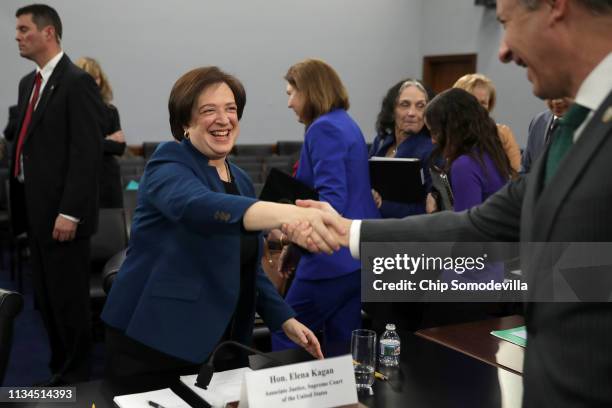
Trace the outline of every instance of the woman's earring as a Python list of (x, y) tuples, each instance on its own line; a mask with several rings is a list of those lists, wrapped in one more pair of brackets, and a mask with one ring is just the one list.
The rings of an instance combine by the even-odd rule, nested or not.
[(185, 139), (189, 139), (189, 134), (188, 130), (184, 130), (184, 137)]

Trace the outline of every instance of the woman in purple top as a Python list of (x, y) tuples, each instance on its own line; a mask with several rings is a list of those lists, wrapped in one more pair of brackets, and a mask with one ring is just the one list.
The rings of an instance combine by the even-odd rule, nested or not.
[[(507, 183), (512, 175), (510, 163), (498, 137), (496, 124), (474, 96), (462, 89), (454, 88), (443, 92), (433, 99), (428, 105), (425, 112), (425, 122), (430, 130), (435, 147), (432, 153), (432, 160), (438, 157), (444, 160), (444, 169), (449, 175), (451, 189), (454, 199), (454, 211), (465, 211), (481, 203)], [(424, 308), (421, 327), (430, 327), (486, 319), (499, 305), (495, 303), (464, 303), (427, 303)], [(504, 263), (496, 262), (486, 264), (483, 270), (467, 270), (460, 272), (452, 269), (442, 271), (439, 279), (446, 282), (456, 280), (460, 282), (502, 282), (504, 278)], [(437, 211), (435, 200), (429, 195), (427, 199), (427, 212)]]
[[(487, 112), (473, 95), (461, 89), (456, 88), (445, 91), (432, 100), (425, 110), (425, 121), (431, 133), (433, 142), (436, 146), (432, 154), (433, 158), (441, 156), (445, 162), (445, 169), (449, 176), (451, 188), (454, 199), (454, 210), (458, 212), (467, 210), (483, 202), (507, 183), (513, 174), (513, 171), (499, 139), (496, 125)], [(490, 264), (482, 271), (467, 271), (459, 275), (451, 270), (442, 272), (442, 279), (477, 282), (494, 280), (496, 282), (502, 282), (504, 278), (503, 264)], [(427, 212), (436, 211), (435, 202), (429, 195), (427, 202)]]

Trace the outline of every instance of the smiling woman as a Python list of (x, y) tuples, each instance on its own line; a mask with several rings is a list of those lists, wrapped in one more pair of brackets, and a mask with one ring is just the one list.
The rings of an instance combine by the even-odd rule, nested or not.
[(227, 157), (240, 132), (239, 122), (246, 102), (246, 93), (239, 80), (215, 67), (203, 67), (188, 72), (175, 83), (169, 98), (170, 127), (177, 142), (167, 142), (160, 145), (149, 161), (141, 180), (127, 255), (107, 300), (102, 316), (108, 326), (109, 376), (121, 376), (149, 372), (178, 372), (193, 370), (195, 364), (202, 364), (220, 341), (230, 339), (245, 343), (250, 343), (256, 309), (272, 330), (281, 330), (292, 340), (317, 357), (322, 357), (318, 341), (311, 331), (294, 318), (295, 313), (281, 298), (260, 268), (262, 238), (258, 230), (276, 228), (287, 222), (306, 221), (312, 226), (312, 242), (322, 242), (329, 250), (338, 248), (334, 235), (327, 229), (327, 224), (336, 225), (330, 215), (289, 205), (256, 201), (254, 188), (246, 173), (228, 161)]

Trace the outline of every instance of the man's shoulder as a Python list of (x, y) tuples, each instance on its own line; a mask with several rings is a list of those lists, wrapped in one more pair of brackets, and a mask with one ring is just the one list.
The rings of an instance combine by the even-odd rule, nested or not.
[(32, 71), (25, 75), (21, 78), (19, 84), (19, 88), (21, 88), (23, 86), (25, 86), (32, 82), (36, 72), (36, 70), (32, 70)]
[(539, 113), (534, 117), (532, 121), (535, 125), (535, 123), (543, 122), (545, 123), (549, 121), (552, 116), (553, 115), (551, 111), (547, 109), (548, 110), (543, 111)]

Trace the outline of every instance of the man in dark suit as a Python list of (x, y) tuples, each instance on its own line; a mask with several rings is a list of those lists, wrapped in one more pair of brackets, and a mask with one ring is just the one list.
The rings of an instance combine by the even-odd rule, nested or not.
[[(575, 97), (575, 103), (566, 114), (545, 153), (529, 174), (509, 184), (481, 205), (461, 213), (447, 212), (409, 217), (401, 220), (343, 221), (349, 233), (338, 237), (342, 244), (349, 245), (354, 256), (359, 256), (359, 243), (402, 241), (517, 242), (612, 242), (612, 184), (606, 180), (612, 166), (612, 0), (497, 0), (497, 15), (505, 30), (498, 54), (503, 63), (512, 61), (526, 68), (535, 95), (541, 98)], [(527, 345), (524, 363), (524, 407), (543, 407), (612, 406), (612, 346), (612, 303), (577, 303), (528, 302), (526, 306)], [(522, 269), (529, 287), (528, 300), (555, 298), (557, 291), (551, 291), (550, 280), (556, 259), (544, 246), (521, 245), (522, 249), (532, 249), (521, 257)], [(284, 228), (293, 240), (306, 244), (305, 233), (295, 228)], [(606, 278), (595, 279), (595, 273), (585, 277), (588, 270), (582, 268), (582, 283), (587, 278), (593, 287), (600, 286)], [(325, 203), (307, 202), (300, 205), (326, 207)], [(604, 276), (609, 276), (611, 266), (604, 262)], [(600, 297), (610, 299), (610, 292)]]
[(521, 170), (522, 174), (528, 173), (534, 163), (541, 155), (545, 147), (549, 144), (552, 135), (556, 129), (560, 120), (573, 102), (572, 98), (559, 98), (557, 99), (547, 99), (546, 103), (549, 109), (540, 113), (533, 118), (529, 125), (528, 132), (528, 138), (527, 145), (522, 155)]
[(45, 5), (33, 5), (20, 8), (17, 12), (16, 38), (21, 56), (34, 62), (37, 69), (20, 80), (18, 102), (18, 129), (14, 142), (10, 177), (12, 220), (16, 234), (26, 230), (29, 236), (33, 273), (34, 290), (51, 346), (50, 368), (53, 375), (46, 385), (55, 385), (86, 380), (89, 376), (91, 345), (91, 331), (89, 297), (89, 264), (90, 238), (97, 228), (98, 202), (97, 195), (98, 175), (101, 158), (101, 124), (103, 108), (101, 96), (92, 77), (75, 66), (63, 52), (60, 45), (62, 30), (60, 18), (54, 9)]

